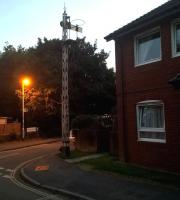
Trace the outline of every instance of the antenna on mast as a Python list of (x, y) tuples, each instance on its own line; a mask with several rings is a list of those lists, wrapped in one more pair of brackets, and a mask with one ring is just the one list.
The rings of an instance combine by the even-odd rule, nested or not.
[(64, 12), (66, 12), (66, 8), (65, 3), (64, 1)]

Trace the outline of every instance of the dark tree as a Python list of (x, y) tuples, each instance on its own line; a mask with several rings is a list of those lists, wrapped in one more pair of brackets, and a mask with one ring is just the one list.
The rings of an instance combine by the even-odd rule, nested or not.
[[(62, 57), (61, 53), (62, 47), (62, 41), (58, 39), (49, 40), (45, 38), (43, 40), (39, 38), (36, 46), (26, 49), (19, 46), (16, 50), (12, 45), (6, 44), (4, 51), (0, 53), (0, 77), (1, 81), (0, 88), (0, 115), (18, 117), (20, 117), (21, 109), (20, 111), (21, 102), (17, 103), (19, 99), (15, 93), (15, 91), (21, 88), (19, 80), (25, 73), (33, 78), (32, 89), (29, 88), (29, 97), (30, 99), (27, 105), (30, 109), (28, 114), (30, 123), (35, 123), (40, 126), (45, 126), (44, 130), (49, 129), (52, 133), (52, 127), (60, 127), (61, 95), (61, 73)], [(106, 63), (107, 56), (109, 55), (103, 51), (97, 52), (97, 48), (96, 44), (92, 45), (84, 39), (71, 40), (67, 41), (69, 48), (69, 85), (70, 107), (70, 114), (72, 118), (80, 114), (101, 114), (110, 113), (115, 104), (115, 75), (113, 69), (108, 69)]]
[(70, 81), (69, 79), (70, 89), (70, 102), (71, 110), (75, 115), (80, 114), (101, 114), (110, 113), (115, 102), (115, 77), (113, 69), (108, 69), (106, 64), (106, 60), (109, 55), (103, 51), (96, 53), (97, 49), (96, 44), (92, 45), (89, 43), (85, 42), (85, 38), (83, 39), (78, 39), (75, 41), (71, 41), (70, 49), (70, 53), (69, 60), (70, 60), (69, 67)]

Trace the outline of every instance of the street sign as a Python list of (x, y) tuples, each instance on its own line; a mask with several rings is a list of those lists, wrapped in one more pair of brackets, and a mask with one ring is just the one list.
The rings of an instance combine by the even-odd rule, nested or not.
[(28, 108), (24, 108), (24, 112), (28, 112)]

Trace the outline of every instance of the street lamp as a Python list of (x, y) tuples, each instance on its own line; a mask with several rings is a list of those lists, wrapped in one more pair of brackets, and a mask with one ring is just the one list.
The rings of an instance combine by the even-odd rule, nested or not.
[(24, 98), (25, 94), (24, 96), (24, 90), (25, 86), (26, 86), (30, 85), (30, 81), (31, 82), (29, 78), (23, 78), (22, 81), (22, 138), (24, 141), (25, 135), (24, 120), (24, 113), (25, 109), (24, 104)]

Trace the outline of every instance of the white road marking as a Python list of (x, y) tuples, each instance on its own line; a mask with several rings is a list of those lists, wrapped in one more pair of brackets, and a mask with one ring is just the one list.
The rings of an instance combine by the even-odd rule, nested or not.
[[(22, 167), (27, 164), (33, 161), (44, 157), (48, 155), (51, 155), (49, 154), (45, 154), (47, 155), (40, 156), (30, 160), (24, 162), (17, 166), (14, 170), (10, 169), (5, 169), (4, 167), (0, 167), (0, 169), (1, 169), (7, 172), (10, 172), (10, 175), (3, 175), (3, 173), (0, 173), (1, 177), (9, 179), (15, 184), (20, 187), (27, 190), (32, 192), (38, 195), (40, 195), (40, 198), (36, 199), (37, 200), (64, 200), (61, 198), (59, 198), (54, 195), (50, 195), (50, 194), (34, 188), (26, 185), (18, 181), (15, 177), (16, 172)], [(0, 156), (0, 160), (1, 159), (11, 156), (17, 155), (20, 153), (14, 153), (4, 156)], [(52, 153), (53, 155), (55, 154), (53, 153)]]
[(18, 153), (11, 153), (13, 154), (3, 155), (5, 156), (0, 156), (0, 159), (2, 159), (13, 156), (18, 155), (20, 154)]
[(11, 176), (9, 175), (3, 175), (2, 177), (4, 178), (11, 179)]
[(40, 156), (30, 160), (24, 162), (17, 166), (13, 172), (11, 174), (11, 181), (18, 186), (22, 188), (32, 192), (41, 196), (41, 198), (44, 198), (49, 196), (49, 194), (45, 192), (43, 192), (39, 190), (26, 185), (17, 180), (15, 176), (16, 172), (22, 167), (31, 162), (37, 160), (46, 156), (48, 155), (46, 154), (47, 155)]
[(6, 169), (7, 172), (13, 172), (15, 170), (11, 169)]
[[(10, 169), (5, 169), (4, 167), (0, 167), (1, 171), (0, 175), (1, 177), (11, 179), (11, 174), (14, 170)], [(10, 175), (6, 174), (8, 171), (10, 174)]]

